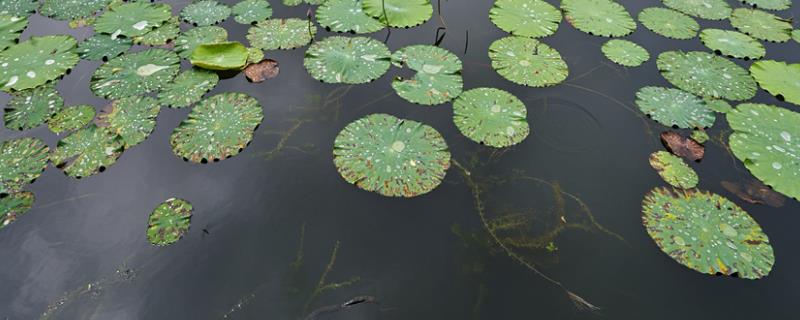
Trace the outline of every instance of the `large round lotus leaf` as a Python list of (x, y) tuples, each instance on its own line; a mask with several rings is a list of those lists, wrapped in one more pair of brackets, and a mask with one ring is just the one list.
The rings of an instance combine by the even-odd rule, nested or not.
[(790, 20), (784, 19), (770, 13), (761, 10), (742, 8), (735, 9), (730, 18), (731, 25), (738, 30), (757, 39), (775, 42), (785, 42), (791, 39), (791, 34), (793, 29)]
[(47, 122), (49, 118), (63, 107), (63, 100), (53, 86), (49, 85), (45, 85), (37, 88), (16, 92), (6, 106), (4, 116), (4, 120), (6, 128), (16, 130), (25, 130), (35, 128)]
[(372, 114), (348, 124), (337, 136), (334, 143), (334, 163), (339, 172), (345, 180), (365, 190), (375, 192), (385, 196), (400, 197), (413, 197), (430, 192), (441, 183), (450, 165), (450, 152), (445, 141), (438, 131), (428, 125), (383, 114)]
[(445, 49), (430, 45), (412, 45), (396, 51), (392, 56), (392, 63), (399, 67), (405, 66), (417, 72), (412, 79), (395, 78), (391, 85), (399, 96), (410, 102), (425, 105), (435, 105), (447, 102), (455, 98), (461, 93), (463, 86), (461, 74), (462, 64), (458, 57)]
[(56, 19), (68, 21), (91, 16), (95, 13), (105, 8), (112, 0), (44, 0), (39, 12), (42, 15)]
[(765, 55), (766, 51), (763, 45), (749, 36), (745, 34), (734, 31), (717, 29), (705, 29), (700, 33), (700, 37), (704, 45), (710, 49), (716, 52), (730, 57), (748, 59), (757, 59), (761, 58)]
[(247, 48), (239, 42), (221, 42), (223, 43), (203, 44), (196, 47), (190, 58), (191, 63), (198, 67), (210, 70), (240, 70), (246, 65), (249, 53)]
[(663, 77), (678, 88), (702, 97), (722, 98), (737, 101), (751, 99), (756, 93), (756, 83), (747, 71), (733, 62), (710, 53), (697, 51), (690, 52), (668, 51), (660, 54), (657, 60), (657, 65)]
[(231, 15), (231, 8), (214, 0), (201, 0), (191, 3), (182, 9), (180, 15), (183, 20), (196, 26), (207, 26), (216, 24), (225, 20)]
[(649, 60), (650, 56), (649, 52), (643, 47), (629, 40), (613, 39), (606, 42), (601, 49), (605, 56), (612, 61), (623, 66), (632, 67), (636, 67)]
[(91, 89), (96, 95), (109, 99), (117, 99), (130, 96), (144, 94), (157, 90), (173, 79), (180, 69), (179, 63), (180, 59), (174, 52), (162, 49), (149, 49), (141, 52), (126, 54), (111, 60), (100, 67), (95, 71), (91, 83)]
[(78, 46), (77, 51), (80, 57), (80, 58), (88, 60), (106, 60), (114, 58), (129, 50), (132, 45), (132, 40), (125, 38), (113, 38), (109, 35), (105, 34), (96, 34), (82, 41)]
[(32, 192), (17, 192), (0, 198), (0, 230), (11, 224), (28, 211), (33, 205), (35, 197)]
[(219, 94), (202, 101), (195, 106), (184, 121), (174, 130), (170, 138), (170, 142), (174, 153), (186, 160), (198, 163), (204, 163), (210, 160), (218, 161), (238, 154), (247, 146), (252, 139), (254, 130), (259, 126), (263, 118), (263, 111), (257, 100), (243, 93), (229, 92), (230, 93)]
[(568, 67), (558, 51), (537, 40), (523, 37), (509, 36), (494, 41), (489, 48), (489, 56), (492, 62), (492, 67), (502, 76), (512, 82), (523, 85), (535, 87), (543, 87), (558, 84), (568, 77)]
[(732, 110), (733, 109), (731, 105), (726, 101), (721, 99), (705, 97), (704, 100), (709, 109), (710, 109), (716, 112), (722, 113), (726, 113)]
[(646, 195), (642, 205), (642, 221), (649, 235), (663, 251), (676, 261), (699, 272), (714, 275), (719, 274), (749, 279), (757, 279), (766, 276), (770, 271), (774, 263), (774, 254), (768, 238), (757, 223), (745, 211), (729, 200), (716, 194), (692, 190), (670, 190), (666, 188), (656, 188)]
[(286, 19), (274, 19), (260, 22), (255, 26), (250, 28), (246, 36), (251, 46), (265, 50), (271, 50), (282, 49), (287, 50), (305, 46), (311, 42), (317, 31), (317, 27), (313, 24), (309, 24), (309, 21), (296, 18), (288, 18)]
[(695, 171), (684, 162), (682, 158), (676, 156), (666, 151), (658, 151), (651, 154), (649, 158), (650, 165), (656, 170), (663, 180), (674, 187), (684, 189), (695, 188), (699, 181), (699, 179)]
[(172, 17), (160, 26), (141, 36), (133, 37), (133, 42), (139, 45), (158, 46), (165, 45), (176, 39), (180, 33), (180, 21), (178, 17)]
[(86, 177), (103, 171), (108, 167), (114, 164), (124, 150), (124, 142), (118, 135), (105, 128), (99, 127), (95, 125), (90, 125), (71, 134), (58, 142), (56, 149), (52, 154), (50, 159), (57, 167), (62, 169), (67, 176), (78, 178)]
[(34, 88), (60, 77), (77, 64), (79, 58), (75, 51), (77, 42), (73, 37), (65, 35), (53, 35), (51, 36), (33, 36), (29, 40), (10, 47), (4, 51), (0, 52), (0, 84), (5, 91), (20, 90)]
[(374, 18), (379, 19), (382, 23), (391, 27), (400, 28), (406, 28), (419, 25), (427, 21), (432, 17), (433, 9), (430, 0), (362, 0), (364, 12)]
[(171, 12), (171, 7), (167, 4), (156, 4), (145, 2), (130, 2), (114, 6), (112, 6), (96, 20), (94, 27), (96, 32), (110, 34), (112, 38), (116, 38), (121, 35), (129, 38), (137, 36), (141, 36), (158, 27), (172, 17)]
[(90, 105), (79, 105), (65, 108), (51, 117), (48, 122), (48, 128), (53, 132), (57, 134), (65, 132), (77, 130), (85, 126), (94, 119), (96, 112), (94, 107)]
[(227, 42), (228, 34), (224, 28), (216, 26), (207, 26), (203, 27), (199, 27), (188, 30), (179, 35), (175, 42), (176, 44), (175, 49), (181, 58), (189, 59), (196, 47), (202, 44), (207, 44)]
[(713, 20), (722, 20), (728, 18), (731, 14), (731, 8), (725, 0), (661, 0), (668, 7), (699, 18)]
[(36, 11), (40, 4), (38, 0), (4, 0), (0, 2), (0, 14), (4, 14), (21, 17), (27, 17), (36, 12)]
[(730, 136), (729, 143), (731, 149), (736, 157), (741, 160), (754, 176), (777, 191), (787, 196), (800, 200), (800, 153), (800, 114), (786, 109), (769, 105), (748, 103), (739, 105), (732, 111), (727, 114), (727, 119), (730, 126), (734, 131)]
[(163, 203), (156, 207), (149, 217), (147, 236), (149, 242), (155, 245), (164, 246), (172, 244), (181, 239), (188, 231), (190, 227), (193, 207), (190, 203), (182, 199), (170, 198)]
[(612, 0), (562, 0), (561, 7), (564, 12), (567, 21), (577, 29), (586, 33), (598, 36), (615, 37), (620, 37), (632, 33), (636, 28), (636, 23), (625, 8), (618, 3)]
[(497, 0), (494, 4), (490, 12), (490, 19), (499, 28), (514, 35), (538, 38), (548, 36), (555, 33), (562, 19), (561, 11), (552, 5), (542, 0)]
[(680, 12), (671, 9), (658, 7), (651, 7), (641, 11), (638, 16), (639, 21), (648, 29), (655, 33), (669, 38), (685, 40), (694, 38), (701, 26), (696, 22), (694, 18)]
[(386, 45), (379, 41), (368, 37), (348, 37), (332, 36), (316, 42), (310, 46), (305, 55), (304, 66), (312, 77), (325, 83), (342, 83), (355, 84), (366, 83), (376, 79), (386, 73), (390, 66), (390, 52)]
[(499, 89), (491, 88), (476, 88), (464, 92), (453, 102), (453, 121), (463, 135), (476, 142), (493, 147), (506, 147), (520, 143), (529, 135), (530, 129), (527, 120), (527, 110), (523, 102), (510, 93)]
[(159, 104), (175, 108), (184, 108), (200, 101), (203, 95), (213, 89), (219, 83), (219, 76), (213, 72), (194, 68), (180, 73), (173, 81), (165, 85), (158, 95)]
[(337, 32), (351, 32), (360, 34), (376, 32), (384, 28), (385, 25), (376, 19), (368, 15), (363, 11), (362, 0), (328, 0), (321, 5), (317, 10), (316, 15), (317, 22), (323, 27), (330, 31)]
[(242, 24), (250, 24), (266, 20), (272, 15), (272, 9), (269, 3), (265, 0), (243, 0), (233, 6), (232, 11), (235, 21)]
[(0, 193), (9, 193), (19, 191), (27, 184), (32, 182), (40, 176), (47, 166), (49, 148), (44, 142), (36, 138), (27, 137), (3, 141), (0, 147), (0, 180)]
[(641, 111), (649, 116), (654, 120), (666, 126), (675, 126), (688, 129), (697, 128), (706, 128), (712, 126), (715, 120), (715, 115), (713, 111), (707, 107), (704, 100), (684, 91), (672, 88), (652, 87), (643, 87), (636, 94), (637, 98), (636, 103)]
[(22, 32), (24, 31), (28, 24), (28, 19), (24, 17), (20, 17), (2, 14), (0, 17), (0, 52), (11, 46), (16, 44)]
[(102, 110), (96, 122), (101, 127), (108, 128), (108, 130), (120, 136), (124, 143), (124, 147), (128, 149), (144, 141), (152, 132), (155, 127), (157, 117), (160, 110), (160, 106), (156, 100), (150, 97), (144, 96), (133, 96), (116, 100)]
[(743, 2), (749, 4), (753, 6), (761, 9), (772, 10), (784, 10), (790, 8), (791, 4), (792, 4), (792, 0), (743, 0)]
[(800, 64), (788, 64), (782, 61), (766, 60), (756, 62), (750, 66), (750, 72), (761, 87), (773, 95), (777, 96), (781, 99), (800, 106)]

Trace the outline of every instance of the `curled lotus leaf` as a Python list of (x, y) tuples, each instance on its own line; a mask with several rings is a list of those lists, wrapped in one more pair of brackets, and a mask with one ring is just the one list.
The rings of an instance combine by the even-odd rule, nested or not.
[(638, 16), (639, 21), (648, 29), (659, 35), (670, 38), (684, 40), (694, 38), (698, 33), (700, 26), (695, 19), (685, 14), (675, 10), (667, 8), (655, 7), (651, 7), (641, 11)]
[(77, 43), (73, 37), (65, 35), (53, 35), (49, 36), (33, 36), (28, 40), (10, 47), (0, 53), (0, 85), (4, 91), (14, 91), (35, 88), (64, 75), (79, 62), (79, 58), (75, 51)]
[(58, 20), (62, 20), (69, 21), (89, 17), (105, 8), (112, 0), (44, 0), (39, 11), (40, 14)]
[(109, 34), (113, 39), (122, 36), (129, 38), (143, 35), (160, 26), (172, 17), (170, 5), (161, 3), (158, 4), (146, 2), (128, 2), (116, 6), (112, 6), (100, 16), (97, 19), (94, 25), (95, 32)]
[(244, 72), (248, 80), (255, 83), (259, 83), (269, 79), (272, 79), (278, 76), (280, 70), (278, 62), (274, 60), (270, 59), (265, 59), (257, 63), (251, 64), (246, 67)]
[(126, 149), (130, 148), (144, 141), (151, 134), (155, 127), (156, 119), (160, 110), (160, 106), (155, 99), (147, 96), (131, 96), (114, 101), (102, 110), (95, 122), (98, 126), (106, 128), (110, 131), (120, 136), (124, 143)]
[(502, 90), (493, 88), (476, 88), (464, 92), (453, 102), (453, 121), (462, 134), (475, 142), (498, 148), (511, 146), (522, 142), (530, 134), (530, 128), (527, 119), (527, 109), (523, 102), (512, 94)]
[(171, 17), (171, 18), (158, 27), (141, 36), (133, 37), (133, 42), (139, 45), (156, 46), (160, 46), (165, 45), (176, 39), (180, 33), (180, 21), (178, 17)]
[(785, 42), (790, 40), (793, 29), (790, 20), (779, 17), (771, 13), (755, 9), (739, 8), (734, 10), (730, 18), (731, 25), (738, 30), (757, 39), (773, 42)]
[(760, 59), (766, 54), (766, 50), (762, 44), (751, 37), (745, 34), (736, 31), (716, 29), (705, 29), (700, 34), (700, 38), (705, 46), (719, 54), (735, 58), (750, 59)]
[(380, 77), (387, 72), (390, 66), (390, 59), (391, 53), (384, 43), (368, 37), (350, 37), (332, 36), (313, 43), (306, 52), (304, 60), (304, 67), (313, 78), (326, 83), (339, 83), (356, 84), (367, 83)]
[(391, 85), (399, 96), (410, 102), (425, 105), (435, 105), (444, 103), (456, 98), (462, 92), (463, 84), (461, 75), (462, 63), (457, 56), (445, 49), (430, 45), (412, 45), (396, 51), (392, 56), (392, 63), (399, 67), (405, 66), (417, 72), (411, 79), (395, 78)]
[(362, 189), (391, 197), (413, 197), (428, 193), (440, 185), (450, 165), (450, 154), (446, 143), (440, 133), (430, 126), (421, 123), (384, 114), (372, 114), (348, 124), (337, 136), (334, 143), (334, 164), (343, 178), (349, 183), (354, 184)]
[(722, 57), (717, 56), (711, 53), (696, 51), (690, 52), (668, 51), (660, 54), (657, 60), (657, 65), (663, 77), (678, 88), (702, 97), (722, 98), (737, 101), (751, 99), (756, 93), (756, 83), (746, 70), (734, 63)]
[(0, 14), (0, 51), (2, 51), (15, 44), (16, 44), (22, 32), (24, 31), (28, 24), (28, 19), (25, 17), (20, 17), (4, 14)]
[(725, 0), (662, 0), (665, 6), (682, 12), (689, 15), (703, 19), (714, 20), (722, 20), (728, 18), (731, 14), (732, 9)]
[(224, 28), (216, 26), (204, 26), (190, 29), (179, 35), (175, 42), (176, 45), (175, 50), (181, 58), (188, 59), (197, 47), (202, 44), (209, 44), (227, 42), (228, 34)]
[(489, 55), (492, 62), (492, 67), (502, 76), (512, 82), (523, 85), (535, 87), (543, 87), (555, 85), (565, 80), (568, 75), (568, 67), (558, 51), (535, 39), (513, 36), (509, 36), (494, 41), (489, 48)]
[(350, 32), (360, 34), (376, 32), (383, 29), (386, 26), (378, 20), (366, 14), (363, 9), (362, 0), (327, 0), (317, 9), (316, 16), (317, 22), (328, 31), (337, 32)]
[(610, 37), (619, 37), (627, 35), (633, 32), (636, 28), (636, 23), (625, 8), (620, 4), (613, 0), (562, 0), (561, 7), (567, 20), (572, 26), (581, 31), (592, 35)]
[(396, 28), (408, 28), (422, 24), (431, 18), (433, 13), (433, 8), (430, 0), (362, 0), (364, 12), (375, 19), (379, 19), (384, 24)]
[(118, 135), (104, 128), (97, 127), (96, 125), (90, 125), (75, 132), (64, 138), (57, 143), (56, 149), (51, 155), (51, 160), (56, 167), (62, 169), (66, 175), (76, 178), (86, 177), (103, 171), (108, 167), (114, 164), (124, 150), (124, 143)]
[(230, 7), (215, 0), (200, 0), (189, 4), (182, 9), (180, 15), (183, 20), (195, 26), (207, 26), (217, 24), (225, 20), (230, 16), (232, 11)]
[(6, 128), (16, 130), (28, 130), (39, 126), (47, 122), (50, 117), (56, 113), (63, 107), (64, 101), (53, 86), (49, 85), (39, 87), (25, 90), (14, 93), (12, 98), (7, 104), (4, 115), (4, 120)]
[(90, 86), (93, 92), (98, 96), (110, 99), (117, 99), (156, 91), (173, 79), (180, 69), (180, 59), (174, 52), (163, 49), (153, 48), (144, 51), (122, 55), (109, 61), (98, 68), (93, 75)]
[(312, 41), (317, 31), (317, 27), (306, 20), (295, 18), (287, 18), (285, 19), (273, 19), (259, 22), (248, 30), (247, 38), (251, 46), (265, 50), (271, 50), (282, 49), (284, 50), (293, 49), (307, 45)]
[(20, 17), (27, 17), (31, 15), (36, 12), (40, 5), (40, 2), (37, 0), (4, 0), (0, 2), (0, 14), (5, 14)]
[(696, 141), (690, 138), (686, 138), (674, 131), (661, 132), (660, 139), (665, 148), (673, 154), (691, 161), (700, 161), (704, 156), (705, 147)]
[(562, 15), (560, 10), (552, 5), (542, 0), (497, 0), (490, 11), (491, 21), (499, 28), (513, 35), (537, 38), (553, 35), (556, 32), (562, 19)]
[(752, 75), (761, 87), (773, 95), (777, 96), (780, 100), (784, 100), (797, 105), (800, 105), (800, 68), (800, 63), (796, 64), (788, 64), (782, 61), (767, 60), (756, 62), (750, 66), (750, 71)]
[(247, 63), (249, 54), (248, 50), (245, 46), (238, 42), (227, 42), (208, 44), (201, 44), (195, 49), (190, 58), (191, 63), (198, 67), (210, 70), (241, 70)]
[(47, 166), (49, 154), (49, 148), (44, 142), (36, 138), (27, 137), (3, 141), (0, 147), (0, 180), (0, 193), (11, 193), (19, 191), (26, 185), (32, 182), (40, 176)]
[(196, 68), (192, 68), (181, 73), (173, 79), (173, 81), (165, 85), (159, 93), (158, 98), (159, 104), (174, 108), (184, 108), (200, 101), (203, 95), (212, 90), (219, 83), (219, 76), (213, 72)]
[(236, 22), (243, 24), (252, 24), (257, 22), (266, 20), (271, 17), (273, 11), (269, 3), (265, 0), (243, 0), (232, 7), (232, 13)]
[(130, 39), (118, 37), (116, 39), (106, 34), (95, 34), (92, 36), (85, 39), (78, 45), (77, 52), (82, 59), (91, 60), (101, 60), (106, 61), (122, 54), (129, 50), (132, 46), (132, 42)]
[(644, 47), (632, 41), (619, 39), (613, 39), (606, 42), (601, 48), (602, 51), (608, 59), (620, 65), (628, 67), (635, 67), (639, 66), (650, 59), (650, 54)]
[(703, 99), (681, 90), (672, 88), (654, 87), (643, 87), (636, 94), (637, 98), (636, 103), (640, 110), (656, 121), (666, 126), (672, 126), (689, 129), (711, 127), (715, 120), (715, 114), (705, 103)]
[(1, 230), (17, 220), (31, 209), (35, 199), (34, 194), (30, 192), (18, 192), (7, 195), (0, 196), (0, 230)]
[(78, 105), (65, 108), (52, 116), (48, 122), (48, 128), (53, 132), (57, 134), (77, 130), (89, 124), (94, 118), (96, 114), (95, 108), (90, 105)]
[(651, 154), (649, 158), (650, 165), (656, 170), (663, 180), (672, 186), (677, 188), (686, 189), (695, 188), (699, 180), (699, 179), (695, 171), (684, 162), (683, 159), (665, 151), (658, 151)]
[(172, 244), (181, 239), (188, 231), (190, 227), (193, 210), (193, 206), (187, 201), (182, 199), (170, 198), (155, 208), (149, 217), (147, 232), (148, 241), (153, 245), (164, 246)]

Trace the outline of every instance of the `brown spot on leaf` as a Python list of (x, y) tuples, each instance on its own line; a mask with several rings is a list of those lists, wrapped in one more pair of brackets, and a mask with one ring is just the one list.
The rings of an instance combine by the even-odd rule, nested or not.
[(661, 134), (660, 137), (663, 144), (667, 150), (676, 155), (692, 161), (700, 161), (704, 156), (704, 147), (693, 139), (687, 138), (682, 136), (678, 133), (673, 131), (666, 131)]
[(265, 59), (256, 64), (251, 64), (246, 67), (244, 72), (248, 80), (255, 83), (259, 83), (264, 81), (270, 79), (277, 77), (279, 73), (279, 65), (277, 61), (270, 59)]

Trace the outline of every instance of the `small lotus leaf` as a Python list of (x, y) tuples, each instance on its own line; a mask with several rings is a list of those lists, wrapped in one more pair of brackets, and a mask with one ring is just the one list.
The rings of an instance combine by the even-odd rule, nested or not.
[(17, 220), (31, 209), (35, 199), (34, 194), (30, 192), (19, 192), (8, 195), (4, 195), (0, 197), (0, 230), (1, 230)]
[(702, 144), (706, 143), (710, 138), (708, 134), (703, 130), (693, 130), (691, 135), (690, 136), (691, 139), (694, 140), (699, 143)]
[(6, 128), (16, 130), (28, 130), (39, 126), (47, 122), (49, 118), (63, 107), (63, 100), (53, 86), (49, 85), (45, 85), (37, 88), (16, 92), (6, 106), (4, 116), (4, 120)]
[(96, 32), (101, 33), (110, 34), (112, 38), (116, 39), (119, 35), (130, 38), (143, 35), (158, 27), (172, 17), (170, 5), (161, 3), (157, 4), (146, 2), (129, 2), (115, 6), (111, 6), (105, 13), (98, 17), (94, 25)]
[(457, 127), (463, 135), (476, 142), (498, 148), (510, 146), (520, 143), (529, 135), (530, 129), (527, 119), (527, 110), (523, 102), (510, 93), (499, 89), (489, 88), (476, 88), (464, 92), (453, 102), (453, 120)]
[(620, 37), (632, 33), (636, 28), (636, 23), (625, 8), (621, 5), (613, 0), (561, 0), (561, 7), (564, 12), (567, 21), (577, 29), (584, 32), (592, 35), (610, 37)]
[(57, 134), (77, 130), (89, 124), (94, 118), (96, 114), (95, 108), (90, 105), (80, 105), (69, 107), (63, 109), (51, 117), (48, 122), (48, 128), (53, 132)]
[(196, 47), (202, 44), (209, 44), (227, 42), (228, 34), (224, 28), (216, 26), (206, 26), (204, 27), (199, 27), (188, 30), (179, 35), (176, 41), (176, 51), (182, 59), (189, 59)]
[(491, 21), (499, 28), (514, 35), (537, 38), (541, 37), (550, 36), (556, 32), (562, 19), (562, 15), (560, 10), (552, 5), (542, 0), (497, 0), (494, 4), (490, 12)]
[(785, 42), (790, 40), (793, 29), (790, 20), (784, 19), (773, 14), (760, 10), (744, 8), (739, 8), (734, 10), (730, 18), (731, 25), (738, 30), (757, 39), (774, 42)]
[(269, 3), (265, 0), (243, 0), (233, 6), (232, 11), (235, 21), (242, 24), (250, 24), (266, 20), (272, 16), (272, 9)]
[(40, 5), (40, 2), (37, 0), (4, 0), (0, 2), (0, 14), (5, 14), (20, 17), (27, 17), (36, 12)]
[(34, 36), (26, 41), (10, 47), (4, 51), (0, 52), (0, 84), (5, 91), (21, 90), (34, 88), (61, 77), (78, 63), (79, 58), (75, 51), (77, 42), (73, 37), (65, 35), (52, 35), (50, 36)]
[(200, 45), (195, 49), (190, 58), (191, 63), (198, 67), (210, 70), (241, 70), (246, 65), (248, 57), (248, 51), (245, 46), (238, 42), (222, 42), (224, 43), (204, 44)]
[(658, 173), (664, 181), (674, 187), (684, 189), (688, 189), (696, 187), (699, 179), (695, 171), (690, 167), (680, 158), (666, 151), (658, 151), (651, 154), (649, 158), (649, 163)]
[(15, 44), (16, 44), (22, 32), (24, 31), (28, 24), (28, 19), (24, 17), (20, 17), (4, 14), (0, 14), (0, 51), (2, 51)]
[(95, 13), (105, 8), (112, 0), (44, 0), (40, 9), (39, 13), (45, 16), (60, 20), (70, 21), (91, 16)]
[(88, 60), (106, 60), (114, 58), (129, 50), (132, 46), (132, 40), (125, 38), (113, 38), (109, 35), (105, 34), (95, 34), (81, 42), (78, 46), (77, 51), (80, 57), (80, 58)]
[(311, 42), (317, 31), (317, 27), (306, 20), (295, 18), (288, 18), (286, 19), (274, 19), (260, 22), (255, 26), (250, 28), (246, 36), (251, 46), (265, 50), (271, 50), (282, 49), (287, 50), (305, 46)]
[(720, 54), (735, 58), (752, 59), (760, 59), (766, 54), (766, 50), (762, 44), (749, 36), (745, 34), (734, 31), (717, 29), (705, 29), (700, 33), (700, 37), (704, 45), (710, 49)]
[(637, 98), (636, 103), (641, 111), (646, 114), (654, 120), (666, 126), (672, 126), (689, 129), (696, 128), (706, 128), (712, 126), (715, 120), (715, 115), (713, 111), (705, 105), (704, 100), (684, 91), (672, 88), (654, 87), (643, 87), (636, 94)]
[(351, 32), (360, 34), (376, 32), (383, 29), (386, 26), (378, 20), (366, 14), (363, 9), (362, 0), (326, 0), (318, 9), (316, 13), (316, 18), (318, 23), (329, 31), (336, 32)]
[(248, 54), (247, 59), (247, 64), (252, 64), (257, 63), (264, 59), (264, 53), (261, 49), (252, 47), (248, 47), (247, 50)]
[(666, 6), (692, 16), (703, 19), (716, 20), (722, 20), (728, 18), (731, 14), (731, 8), (725, 0), (661, 0)]
[(723, 98), (736, 101), (751, 99), (756, 94), (756, 83), (747, 71), (733, 62), (710, 53), (697, 51), (690, 52), (668, 51), (660, 54), (657, 60), (658, 68), (664, 78), (677, 87), (686, 91), (702, 97), (708, 97)]
[(771, 10), (782, 10), (789, 9), (792, 4), (792, 0), (742, 0), (746, 3), (758, 8), (762, 9)]
[(800, 63), (794, 64), (788, 64), (782, 61), (766, 60), (756, 62), (750, 66), (750, 71), (752, 75), (761, 87), (773, 95), (778, 96), (780, 100), (785, 100), (796, 105), (800, 105)]
[(173, 52), (167, 50), (154, 48), (139, 52), (124, 55), (113, 59), (98, 68), (92, 77), (91, 86), (92, 91), (98, 96), (110, 99), (114, 99), (154, 92), (173, 79), (179, 70), (179, 57)]
[(128, 149), (144, 141), (151, 134), (155, 127), (156, 119), (160, 110), (160, 106), (156, 100), (150, 97), (144, 96), (131, 96), (114, 101), (101, 111), (96, 121), (97, 125), (105, 128), (121, 137), (124, 143), (124, 147)]
[(721, 99), (705, 97), (704, 100), (709, 109), (710, 109), (716, 112), (722, 113), (726, 113), (732, 110), (733, 109), (731, 105), (726, 101)]
[(108, 167), (115, 163), (124, 150), (124, 141), (116, 134), (105, 128), (99, 127), (95, 125), (91, 125), (73, 133), (59, 141), (55, 150), (51, 155), (51, 161), (67, 175), (71, 177), (78, 178), (86, 177), (103, 171)]
[(651, 7), (641, 11), (638, 16), (639, 21), (648, 29), (655, 33), (669, 38), (685, 40), (694, 38), (697, 34), (700, 26), (692, 17), (672, 9), (657, 7)]
[(170, 198), (154, 209), (149, 218), (147, 233), (147, 237), (150, 243), (155, 245), (162, 246), (173, 244), (182, 238), (188, 231), (190, 227), (193, 207), (190, 203), (182, 199)]
[(628, 40), (613, 39), (606, 42), (601, 49), (604, 54), (609, 60), (626, 67), (636, 67), (649, 60), (650, 56), (649, 52), (643, 47), (638, 44)]
[(367, 83), (380, 77), (387, 72), (390, 66), (390, 52), (386, 45), (379, 41), (368, 37), (350, 37), (332, 36), (311, 44), (305, 55), (304, 65), (309, 74), (314, 78), (326, 83), (343, 83), (354, 84)]
[(396, 28), (407, 28), (419, 25), (432, 18), (433, 8), (430, 0), (362, 0), (364, 12), (368, 15), (379, 20), (384, 24)]
[(36, 138), (25, 137), (3, 141), (0, 147), (0, 180), (0, 193), (11, 193), (19, 191), (26, 185), (32, 182), (40, 176), (45, 169), (47, 165), (49, 153), (49, 147), (42, 141)]
[(461, 93), (463, 86), (461, 74), (462, 64), (458, 57), (445, 49), (430, 45), (412, 45), (396, 51), (392, 56), (392, 63), (399, 67), (405, 66), (417, 72), (412, 79), (395, 78), (391, 85), (399, 96), (410, 102), (425, 105), (435, 105), (447, 102), (455, 98)]
[(174, 78), (172, 82), (166, 84), (158, 95), (159, 104), (174, 108), (184, 108), (200, 101), (203, 95), (213, 89), (219, 83), (219, 77), (215, 72), (194, 68), (189, 70), (184, 71)]
[(558, 51), (535, 39), (513, 36), (509, 36), (494, 41), (489, 48), (489, 56), (492, 62), (492, 67), (502, 76), (512, 82), (523, 85), (535, 87), (542, 87), (555, 85), (565, 80), (568, 75), (568, 67)]
[(230, 7), (215, 0), (202, 0), (191, 3), (182, 9), (180, 15), (183, 20), (195, 26), (207, 26), (217, 24), (225, 20), (230, 16), (232, 11)]

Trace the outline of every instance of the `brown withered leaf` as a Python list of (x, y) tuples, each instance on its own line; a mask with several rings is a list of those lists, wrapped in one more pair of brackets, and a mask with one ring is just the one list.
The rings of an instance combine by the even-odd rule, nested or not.
[(246, 67), (244, 72), (248, 80), (255, 83), (259, 83), (264, 81), (270, 79), (277, 77), (279, 73), (279, 65), (277, 61), (270, 59), (265, 59), (256, 64), (251, 64)]
[(781, 195), (759, 181), (755, 180), (750, 181), (745, 183), (739, 184), (727, 181), (722, 181), (721, 184), (723, 188), (732, 193), (744, 201), (753, 204), (765, 204), (772, 207), (782, 207), (785, 203), (785, 198)]
[(704, 156), (704, 147), (696, 141), (690, 138), (683, 137), (678, 133), (674, 131), (667, 131), (660, 134), (661, 141), (667, 150), (676, 155), (692, 161), (700, 161)]

